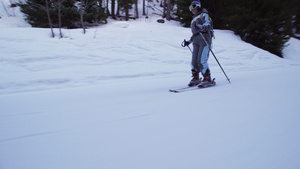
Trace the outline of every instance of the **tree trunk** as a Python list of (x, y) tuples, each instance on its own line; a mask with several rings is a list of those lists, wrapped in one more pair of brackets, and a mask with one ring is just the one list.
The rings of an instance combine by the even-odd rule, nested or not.
[(135, 0), (135, 11), (136, 15), (135, 18), (139, 18), (138, 7), (138, 0)]
[(146, 15), (145, 8), (145, 0), (143, 0), (143, 6), (142, 4), (143, 8), (143, 15)]
[(166, 18), (169, 22), (171, 19), (171, 13), (170, 15), (171, 11), (171, 4), (170, 0), (167, 0), (167, 11)]
[(128, 21), (129, 19), (129, 7), (128, 0), (125, 0), (124, 4), (125, 14), (125, 20)]
[(115, 0), (111, 0), (111, 15), (113, 19), (116, 19), (115, 14)]
[(116, 15), (119, 16), (120, 14), (120, 0), (117, 0), (117, 11)]
[(106, 12), (107, 16), (110, 16), (109, 7), (108, 9), (109, 0), (106, 0)]
[(45, 0), (46, 4), (46, 11), (49, 23), (49, 26), (51, 30), (52, 37), (54, 38), (55, 36), (53, 29), (52, 22), (51, 23), (50, 11), (49, 13), (50, 9), (49, 11), (49, 5), (48, 0)]
[(58, 0), (58, 13), (59, 27), (60, 38), (64, 38), (63, 37), (61, 30), (61, 2), (62, 4), (61, 0)]
[(85, 29), (83, 17), (84, 13), (84, 4), (83, 0), (81, 0), (80, 5), (80, 20), (83, 30), (84, 35), (86, 33), (86, 29)]

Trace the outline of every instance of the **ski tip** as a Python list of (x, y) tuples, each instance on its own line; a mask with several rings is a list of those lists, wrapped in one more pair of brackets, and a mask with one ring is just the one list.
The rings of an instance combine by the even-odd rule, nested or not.
[(179, 93), (179, 91), (175, 90), (168, 89), (170, 90), (168, 91), (175, 93)]

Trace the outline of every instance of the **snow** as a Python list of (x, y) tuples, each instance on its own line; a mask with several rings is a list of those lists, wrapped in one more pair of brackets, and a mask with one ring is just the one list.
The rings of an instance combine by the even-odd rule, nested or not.
[(190, 67), (191, 54), (189, 50), (180, 46), (181, 42), (191, 36), (190, 29), (182, 27), (176, 22), (157, 23), (155, 16), (127, 22), (118, 22), (110, 20), (108, 24), (87, 30), (87, 34), (83, 35), (81, 29), (63, 30), (64, 38), (58, 39), (58, 30), (55, 31), (57, 38), (51, 38), (49, 29), (32, 28), (24, 23), (14, 24), (16, 17), (6, 17), (2, 12), (0, 22), (0, 169), (157, 169), (272, 169), (300, 169), (299, 105), (300, 95), (299, 83), (300, 63), (299, 40), (292, 38), (284, 51), (284, 60), (278, 57), (242, 41), (230, 31), (216, 30), (213, 50), (232, 83), (230, 85), (211, 54), (209, 61), (212, 74), (218, 84), (211, 88), (195, 90), (178, 94), (171, 93), (167, 90), (186, 86), (191, 78)]

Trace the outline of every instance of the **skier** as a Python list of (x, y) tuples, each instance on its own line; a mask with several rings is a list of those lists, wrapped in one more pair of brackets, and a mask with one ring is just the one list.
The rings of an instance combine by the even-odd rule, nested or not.
[[(212, 23), (210, 18), (209, 17), (208, 12), (205, 8), (201, 7), (201, 3), (200, 0), (193, 0), (190, 6), (189, 7), (190, 11), (194, 14), (193, 19), (191, 23), (191, 30), (193, 34), (193, 35), (189, 41), (184, 41), (184, 42), (183, 46), (187, 46), (191, 43), (193, 43), (193, 49), (191, 65), (192, 69), (192, 76), (193, 78), (188, 85), (189, 86), (194, 86), (200, 84), (208, 84), (212, 82), (210, 71), (207, 61), (208, 61), (209, 53), (213, 35), (212, 31)], [(203, 81), (199, 80), (199, 75), (200, 71), (203, 77)], [(202, 33), (203, 37), (202, 37), (200, 33)], [(207, 42), (209, 46), (208, 47), (206, 43)], [(206, 40), (206, 42), (203, 38), (204, 37)]]

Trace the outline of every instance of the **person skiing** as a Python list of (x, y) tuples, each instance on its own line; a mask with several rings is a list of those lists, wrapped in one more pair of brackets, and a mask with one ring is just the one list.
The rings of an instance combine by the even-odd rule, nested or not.
[[(211, 45), (213, 35), (211, 29), (212, 31), (212, 23), (210, 18), (209, 17), (208, 12), (205, 8), (201, 7), (201, 3), (200, 0), (193, 0), (190, 6), (189, 5), (189, 10), (194, 14), (193, 19), (191, 23), (191, 30), (193, 34), (193, 36), (187, 41), (184, 40), (183, 47), (187, 46), (192, 43), (193, 43), (193, 48), (191, 65), (192, 77), (193, 77), (188, 86), (195, 86), (199, 84), (208, 84), (212, 82), (210, 70), (207, 62), (209, 57), (209, 53)], [(199, 80), (199, 75), (200, 71), (203, 77), (203, 81)], [(205, 40), (203, 38), (204, 36)]]

